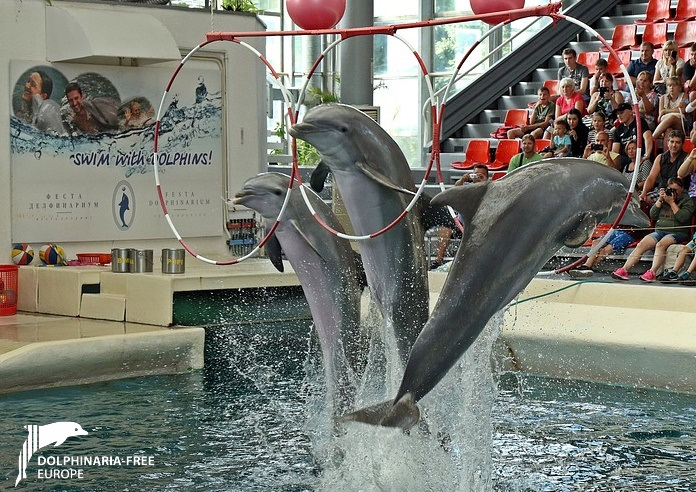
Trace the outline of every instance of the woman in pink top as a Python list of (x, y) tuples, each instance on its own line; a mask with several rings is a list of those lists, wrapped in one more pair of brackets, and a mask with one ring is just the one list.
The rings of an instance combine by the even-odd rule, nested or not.
[[(575, 82), (570, 78), (562, 78), (559, 84), (559, 90), (560, 94), (555, 102), (556, 106), (555, 111), (555, 120), (561, 119), (565, 119), (568, 112), (572, 109), (577, 109), (583, 116), (586, 115), (586, 105), (581, 93), (575, 91)], [(550, 125), (545, 132), (544, 139), (551, 139), (554, 130), (553, 125)]]

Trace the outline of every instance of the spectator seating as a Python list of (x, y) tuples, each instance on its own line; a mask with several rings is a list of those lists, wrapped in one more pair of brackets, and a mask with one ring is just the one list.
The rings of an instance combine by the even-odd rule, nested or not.
[(516, 154), (520, 152), (520, 144), (518, 140), (514, 139), (503, 139), (498, 142), (498, 146), (495, 153), (495, 159), (489, 166), (489, 171), (495, 171), (507, 169), (511, 158)]
[(683, 145), (683, 150), (688, 153), (690, 153), (692, 149), (693, 151), (694, 145), (688, 137), (688, 135), (687, 135)]
[[(668, 25), (665, 23), (653, 23), (651, 24), (646, 24), (642, 37), (642, 42), (651, 42), (655, 48), (661, 47), (667, 40), (667, 29)], [(633, 50), (640, 50), (640, 44), (632, 47)]]
[(487, 139), (473, 139), (470, 140), (465, 153), (465, 161), (456, 161), (451, 163), (451, 167), (455, 169), (473, 169), (476, 164), (480, 164), (482, 163), (488, 165), (490, 161), (490, 141)]
[(684, 21), (677, 23), (674, 35), (674, 41), (678, 44), (679, 48), (690, 47), (696, 40), (696, 21)]
[[(548, 88), (551, 95), (557, 95), (558, 93), (559, 81), (554, 79), (550, 80), (545, 80), (543, 84), (543, 86)], [(532, 103), (531, 106), (533, 107), (535, 103)]]
[(623, 77), (623, 73), (620, 68), (620, 63), (621, 62), (627, 68), (631, 60), (631, 54), (632, 54), (630, 50), (626, 50), (624, 51), (618, 51), (617, 54), (620, 60), (620, 61), (616, 59), (616, 57), (610, 55), (608, 59), (608, 65), (607, 72), (610, 73), (616, 77)]
[(600, 52), (580, 52), (577, 56), (577, 63), (584, 65), (589, 69), (590, 75), (594, 75), (595, 71), (595, 65), (597, 61), (600, 57)]
[(495, 172), (492, 174), (491, 181), (494, 181), (503, 177), (508, 173), (504, 171), (497, 171), (499, 172)]
[(528, 124), (528, 109), (509, 109), (507, 111), (503, 125), (507, 126), (517, 127)]
[(696, 19), (696, 0), (679, 0), (678, 4), (677, 4), (675, 16), (672, 20), (675, 21), (683, 21)]
[(645, 18), (634, 22), (637, 24), (641, 24), (662, 23), (667, 21), (670, 17), (670, 8), (671, 0), (649, 0), (647, 5)]
[[(615, 51), (629, 49), (636, 44), (636, 26), (633, 24), (628, 25), (620, 24), (615, 26), (612, 37), (611, 46)], [(608, 51), (608, 49), (602, 45), (600, 48), (601, 51)]]
[(547, 147), (551, 145), (551, 141), (550, 139), (546, 139), (540, 138), (542, 139), (536, 139), (535, 142), (535, 150), (538, 152)]

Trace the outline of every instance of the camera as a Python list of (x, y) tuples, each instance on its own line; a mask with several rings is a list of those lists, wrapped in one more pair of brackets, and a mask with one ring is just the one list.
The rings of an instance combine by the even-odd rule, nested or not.
[(604, 145), (602, 144), (591, 144), (591, 149), (594, 151), (603, 151), (604, 149)]
[(469, 176), (470, 179), (473, 180), (474, 180), (478, 178), (478, 174), (476, 173), (470, 173)]
[(601, 97), (604, 97), (607, 93), (609, 90), (609, 88), (605, 87), (600, 87), (598, 90), (599, 93)]
[(668, 196), (672, 196), (673, 194), (673, 190), (670, 188), (666, 188), (665, 191), (665, 195)]
[(671, 51), (670, 52), (670, 56), (676, 60), (677, 58), (678, 52), (675, 50)]

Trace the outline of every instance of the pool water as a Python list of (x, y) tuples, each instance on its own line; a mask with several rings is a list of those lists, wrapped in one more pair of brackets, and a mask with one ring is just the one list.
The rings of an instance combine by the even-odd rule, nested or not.
[[(317, 373), (316, 349), (307, 320), (280, 323), (215, 326), (207, 330), (206, 369), (182, 375), (150, 377), (82, 386), (17, 393), (0, 397), (0, 480), (7, 490), (15, 487), (18, 454), (27, 435), (24, 425), (69, 421), (80, 423), (89, 435), (69, 438), (57, 448), (49, 447), (37, 451), (27, 466), (27, 479), (21, 481), (15, 490), (117, 491), (189, 491), (452, 490), (455, 481), (461, 490), (529, 491), (696, 491), (696, 396), (548, 379), (520, 374), (498, 375), (490, 417), (492, 435), (488, 456), (477, 456), (476, 447), (441, 436), (435, 450), (422, 451), (418, 436), (358, 425), (360, 435), (350, 437), (365, 448), (364, 468), (351, 461), (355, 448), (333, 457), (316, 456), (321, 435), (315, 409), (321, 387), (305, 376)], [(153, 466), (82, 466), (82, 479), (39, 479), (38, 472), (52, 456), (152, 457)], [(477, 485), (464, 486), (465, 481), (448, 476), (438, 482), (438, 474), (464, 473), (460, 458), (469, 452), (479, 468)], [(403, 461), (421, 452), (430, 453), (405, 464), (396, 459), (375, 459), (374, 451), (381, 446), (396, 449)], [(485, 432), (487, 415), (478, 415)], [(479, 428), (473, 419), (471, 435)], [(414, 475), (403, 478), (415, 467)]]

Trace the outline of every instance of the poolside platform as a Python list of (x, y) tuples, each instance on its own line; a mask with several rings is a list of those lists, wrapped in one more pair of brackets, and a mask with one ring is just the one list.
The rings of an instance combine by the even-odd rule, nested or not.
[[(267, 259), (253, 259), (234, 266), (219, 267), (188, 259), (185, 274), (139, 273), (114, 273), (107, 267), (20, 267), (18, 315), (0, 317), (0, 393), (57, 385), (66, 385), (143, 375), (180, 372), (203, 367), (204, 328), (172, 326), (174, 297), (177, 292), (274, 287), (296, 287), (300, 283), (287, 261), (284, 274), (276, 271)], [(642, 283), (637, 277), (625, 283), (606, 276), (580, 281), (562, 275), (536, 277), (505, 312), (503, 329), (495, 354), (505, 369), (550, 376), (696, 393), (696, 287)], [(447, 273), (430, 272), (431, 307), (435, 305)]]

